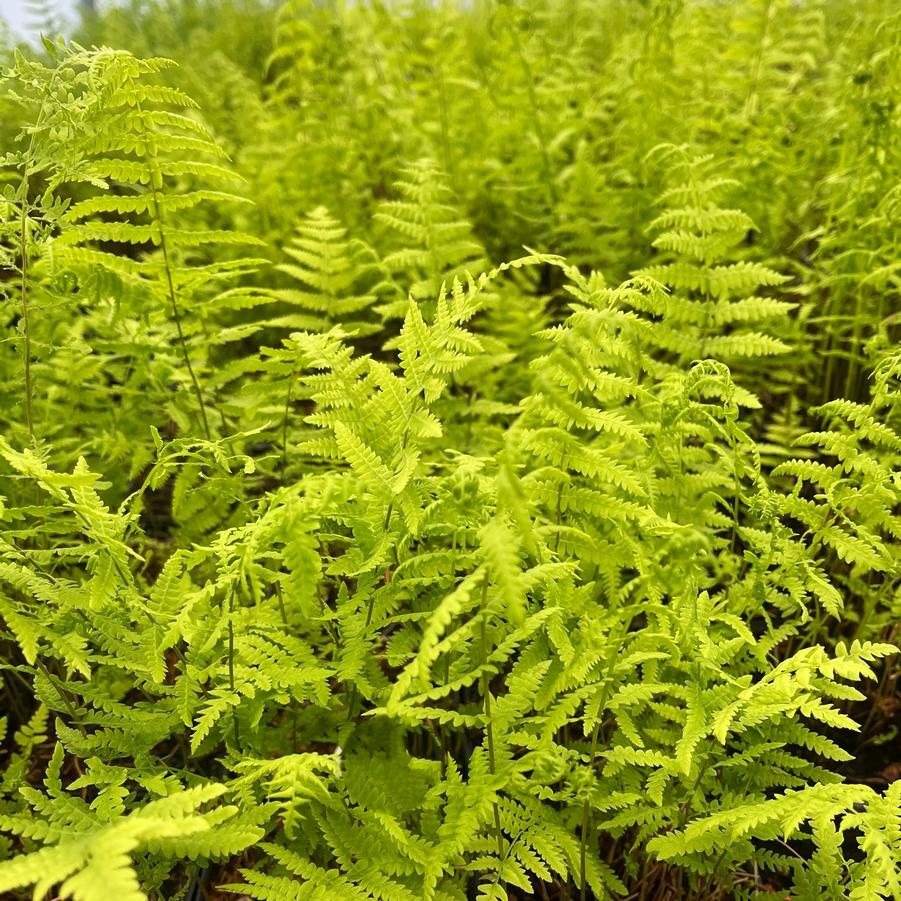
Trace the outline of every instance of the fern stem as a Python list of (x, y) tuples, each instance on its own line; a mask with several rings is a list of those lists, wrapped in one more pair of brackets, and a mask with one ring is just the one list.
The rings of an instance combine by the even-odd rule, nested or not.
[(773, 16), (773, 0), (767, 0), (761, 18), (761, 26), (748, 94), (745, 100), (744, 116), (749, 120), (755, 116), (758, 108), (758, 94), (760, 86), (765, 50), (767, 46), (767, 40)]
[(558, 551), (561, 537), (560, 527), (562, 516), (562, 507), (563, 481), (561, 480), (558, 489), (555, 508), (555, 524), (556, 528), (555, 532), (554, 553), (556, 555)]
[(287, 438), (289, 418), (296, 370), (293, 370), (290, 379), (284, 409), (282, 427), (282, 449), (281, 468), (282, 482), (284, 483), (287, 466)]
[(157, 174), (155, 170), (151, 173), (150, 181), (154, 207), (154, 214), (159, 228), (160, 246), (162, 252), (168, 295), (182, 353), (199, 407), (200, 415), (205, 436), (208, 441), (212, 441), (212, 434), (209, 425), (203, 395), (199, 381), (192, 364), (185, 337), (173, 279), (164, 224), (159, 202), (159, 195), (156, 182)]
[[(46, 111), (46, 99), (42, 103), (29, 139), (28, 149), (26, 153), (22, 176), (18, 191), (21, 208), (19, 236), (20, 244), (21, 269), (20, 296), (22, 312), (24, 369), (24, 383), (26, 421), (32, 443), (35, 439), (33, 417), (33, 381), (32, 374), (30, 313), (28, 299), (28, 269), (29, 261), (27, 241), (27, 211), (31, 169), (39, 127), (43, 122)], [(53, 72), (48, 87), (48, 95), (56, 83), (59, 70)]]
[(31, 335), (29, 311), (27, 279), (28, 275), (27, 218), (25, 200), (23, 200), (21, 213), (20, 232), (21, 278), (20, 292), (22, 313), (23, 338), (25, 408), (26, 422), (32, 444), (35, 438), (33, 418), (33, 391), (31, 365)]
[[(587, 850), (588, 834), (591, 827), (590, 804), (587, 799), (583, 804), (580, 840), (580, 901), (586, 901), (587, 895), (587, 883), (586, 879), (587, 861)], [(590, 750), (590, 771), (594, 771), (598, 738), (601, 721), (600, 716), (593, 729)]]
[(550, 214), (552, 222), (556, 226), (557, 218), (558, 194), (552, 178), (550, 157), (537, 96), (534, 85), (535, 79), (534, 74), (524, 52), (515, 23), (511, 31), (515, 49), (524, 73), (531, 112), (531, 116), (538, 145), (541, 159), (543, 178), (550, 203)]
[[(289, 624), (280, 582), (275, 582), (275, 591), (280, 615), (282, 622), (287, 630)], [(292, 751), (295, 751), (297, 746), (297, 724), (298, 716), (296, 703), (291, 702), (291, 745)]]
[(734, 493), (733, 501), (730, 548), (731, 553), (735, 554), (737, 546), (740, 510), (741, 478), (738, 469), (738, 461), (736, 457), (735, 446), (735, 439), (734, 434), (730, 431), (729, 438), (730, 450), (733, 465)]
[(53, 686), (65, 707), (71, 719), (83, 738), (88, 738), (87, 733), (83, 725), (78, 719), (74, 706), (67, 692), (56, 682), (55, 678), (43, 662), (37, 657), (35, 663), (36, 667), (40, 670), (47, 680)]
[[(235, 654), (234, 623), (233, 624), (234, 602), (234, 587), (229, 591), (228, 608), (228, 667), (229, 687), (233, 696), (235, 692), (235, 670), (234, 666)], [(240, 734), (237, 713), (234, 707), (232, 709), (232, 716), (235, 744), (237, 749), (240, 750)]]
[[(392, 499), (387, 506), (383, 524), (383, 530), (386, 534), (389, 529), (394, 507), (394, 503)], [(368, 629), (371, 624), (374, 608), (375, 597), (373, 592), (369, 599), (365, 624), (364, 628)], [(401, 445), (401, 452), (405, 447), (407, 439), (407, 435), (405, 432)], [(396, 554), (397, 550), (395, 546), (395, 559), (397, 559)]]
[(858, 292), (855, 301), (855, 310), (849, 348), (843, 395), (847, 400), (857, 400), (856, 388), (859, 374), (859, 358), (861, 349), (864, 316), (860, 292)]
[[(491, 712), (491, 704), (488, 673), (486, 669), (487, 665), (487, 621), (488, 615), (484, 609), (487, 598), (488, 583), (487, 576), (483, 584), (481, 604), (483, 611), (481, 622), (481, 643), (483, 672), (482, 677), (482, 690), (484, 710), (486, 721), (486, 735), (488, 748), (489, 770), (493, 777), (496, 773), (496, 759), (494, 733)], [(494, 823), (499, 856), (504, 857), (504, 845), (498, 803), (493, 801), (493, 809)]]
[[(865, 739), (858, 746), (855, 753), (858, 754), (872, 739), (867, 738), (871, 724), (878, 713), (880, 706), (878, 703), (872, 703), (869, 708), (868, 714), (860, 730), (860, 735)], [(875, 695), (878, 700), (892, 694), (887, 691), (889, 682), (892, 677), (893, 667), (889, 660), (883, 661), (883, 671)], [(895, 636), (890, 633), (887, 639), (892, 640)]]
[(275, 589), (280, 615), (283, 623), (287, 628), (288, 624), (288, 620), (285, 607), (281, 585), (278, 581), (275, 584)]
[[(43, 103), (30, 138), (21, 181), (19, 188), (19, 199), (21, 204), (19, 238), (20, 244), (20, 299), (22, 312), (25, 406), (26, 422), (32, 444), (35, 438), (33, 419), (33, 382), (32, 375), (30, 314), (28, 294), (28, 275), (29, 259), (27, 241), (27, 212), (31, 165), (36, 141), (37, 127), (43, 120), (45, 109)], [(55, 73), (50, 85), (55, 84)]]
[(444, 167), (447, 173), (452, 187), (456, 188), (456, 179), (450, 134), (450, 121), (448, 108), (447, 93), (443, 65), (437, 78), (442, 142), (442, 151), (444, 159)]
[(690, 815), (690, 808), (696, 794), (711, 763), (709, 754), (707, 755), (700, 767), (697, 775), (684, 801), (680, 806), (680, 813), (678, 821), (678, 828), (684, 827), (687, 822)]

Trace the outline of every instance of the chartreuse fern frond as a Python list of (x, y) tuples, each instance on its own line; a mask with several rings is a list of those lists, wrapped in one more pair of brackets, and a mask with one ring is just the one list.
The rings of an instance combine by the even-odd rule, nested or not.
[[(181, 859), (207, 860), (231, 855), (258, 840), (262, 834), (249, 819), (242, 822), (234, 807), (220, 806), (204, 812), (200, 808), (222, 795), (226, 787), (213, 784), (170, 792), (125, 813), (124, 807), (125, 793), (118, 794), (119, 784), (104, 786), (95, 805), (89, 806), (75, 794), (65, 793), (59, 777), (64, 756), (61, 745), (57, 745), (46, 776), (46, 795), (32, 788), (22, 790), (30, 802), (41, 811), (39, 818), (28, 816), (0, 816), (4, 830), (44, 842), (41, 849), (9, 861), (0, 862), (0, 890), (6, 892), (33, 885), (35, 897), (43, 897), (56, 885), (61, 896), (94, 901), (111, 896), (136, 901), (148, 899), (136, 871), (136, 857), (149, 851), (161, 859), (175, 861)], [(80, 784), (92, 784), (89, 777), (81, 777)]]
[[(652, 840), (651, 847), (663, 859), (677, 859), (683, 855), (700, 854), (718, 855), (725, 861), (731, 848), (753, 839), (784, 841), (801, 837), (813, 843), (816, 850), (807, 866), (803, 858), (787, 858), (787, 869), (792, 872), (793, 896), (804, 899), (847, 896), (852, 897), (895, 898), (901, 888), (898, 877), (897, 855), (899, 827), (896, 783), (882, 796), (864, 785), (819, 785), (784, 793), (777, 797), (709, 816), (694, 822), (683, 830)], [(857, 832), (859, 848), (865, 853), (865, 864), (847, 864), (840, 850), (846, 832)]]
[(375, 217), (400, 246), (384, 257), (383, 264), (388, 272), (394, 274), (403, 293), (401, 299), (381, 305), (380, 311), (385, 319), (403, 316), (405, 308), (404, 296), (408, 294), (428, 305), (438, 293), (443, 282), (451, 282), (454, 277), (464, 278), (466, 271), (474, 275), (487, 268), (483, 247), (471, 235), (471, 226), (454, 206), (445, 175), (430, 160), (421, 160), (406, 168), (394, 186), (401, 199), (382, 201)]
[(740, 258), (739, 246), (757, 227), (743, 211), (719, 206), (724, 193), (737, 186), (732, 180), (711, 174), (711, 157), (687, 157), (683, 147), (672, 150), (685, 158), (673, 168), (674, 178), (682, 181), (662, 194), (659, 202), (666, 208), (649, 226), (657, 235), (652, 245), (663, 254), (663, 261), (643, 268), (635, 274), (645, 280), (651, 279), (669, 288), (668, 292), (638, 296), (639, 308), (658, 319), (647, 331), (644, 339), (682, 362), (710, 357), (729, 363), (786, 353), (788, 346), (772, 331), (795, 308), (795, 304), (753, 292), (785, 284), (788, 278), (761, 263)]
[(377, 300), (379, 269), (374, 254), (363, 246), (346, 240), (346, 232), (325, 208), (316, 208), (298, 225), (296, 235), (284, 252), (293, 261), (279, 264), (278, 269), (304, 286), (299, 289), (285, 289), (278, 292), (277, 299), (306, 311), (307, 317), (303, 324), (292, 321), (286, 324), (295, 329), (319, 331), (340, 323), (348, 332), (362, 337), (377, 330), (377, 324), (359, 318)]

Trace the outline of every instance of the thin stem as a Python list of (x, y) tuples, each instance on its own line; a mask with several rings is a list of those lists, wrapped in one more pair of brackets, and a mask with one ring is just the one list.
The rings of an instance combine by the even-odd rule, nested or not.
[[(587, 861), (587, 850), (588, 834), (591, 827), (590, 806), (588, 799), (583, 804), (580, 840), (580, 901), (587, 901), (587, 883), (586, 879)], [(601, 722), (600, 714), (592, 732), (589, 767), (593, 773), (599, 732)]]
[[(447, 767), (449, 754), (447, 748), (448, 742), (445, 730), (445, 725), (439, 722), (437, 729), (439, 734), (442, 753), (442, 775), (446, 776)], [(446, 687), (449, 681), (450, 665), (450, 649), (444, 654), (443, 667), (443, 682)]]
[(156, 180), (158, 174), (154, 168), (150, 180), (153, 199), (155, 217), (159, 227), (160, 247), (162, 252), (169, 299), (182, 353), (198, 404), (205, 436), (208, 441), (212, 441), (212, 435), (207, 418), (205, 405), (200, 384), (193, 367), (190, 357), (182, 325), (180, 312), (177, 300), (169, 256), (165, 230), (159, 202), (159, 196)]
[[(403, 454), (406, 448), (409, 437), (409, 425), (415, 410), (411, 407), (407, 415), (400, 443), (400, 453)], [(374, 611), (375, 595), (374, 590), (369, 599), (365, 621), (364, 630), (368, 630), (371, 624)], [(394, 499), (387, 504), (383, 525), (383, 533), (388, 533), (394, 508)], [(353, 686), (349, 697), (349, 708), (348, 713), (352, 716), (351, 704), (355, 703), (356, 699), (355, 685)], [(395, 564), (398, 560), (398, 550), (396, 544), (394, 550)]]
[(55, 690), (62, 701), (70, 717), (84, 739), (88, 737), (85, 729), (78, 719), (75, 709), (67, 692), (62, 689), (46, 666), (40, 659), (36, 659), (35, 664)]
[[(489, 687), (489, 679), (487, 671), (487, 622), (488, 614), (484, 610), (487, 597), (488, 582), (486, 577), (483, 585), (481, 605), (483, 609), (483, 613), (481, 621), (481, 642), (483, 673), (482, 678), (482, 690), (484, 709), (486, 720), (486, 734), (488, 747), (489, 765), (489, 771), (493, 777), (496, 773), (496, 759), (494, 733), (491, 715), (491, 699)], [(499, 856), (504, 857), (504, 845), (498, 804), (494, 800), (493, 805), (494, 822)]]
[(29, 313), (27, 281), (28, 275), (27, 222), (26, 204), (23, 199), (21, 212), (20, 233), (21, 275), (21, 296), (22, 318), (24, 341), (24, 352), (25, 410), (27, 427), (33, 444), (35, 437), (33, 419), (33, 393), (31, 363), (31, 337)]
[(560, 527), (562, 516), (562, 498), (564, 483), (561, 479), (558, 489), (555, 508), (555, 522), (556, 530), (554, 546), (554, 554), (558, 552), (561, 536), (560, 531)]
[[(450, 123), (448, 107), (446, 86), (443, 62), (436, 76), (438, 88), (440, 121), (441, 125), (442, 149), (444, 160), (444, 167), (450, 180), (452, 187), (456, 188), (456, 182), (455, 169), (452, 151), (452, 145), (450, 137)], [(444, 56), (438, 58), (443, 60)]]
[[(364, 629), (368, 629), (370, 627), (374, 610), (375, 595), (374, 592), (370, 595)], [(383, 530), (386, 534), (389, 528), (394, 505), (393, 500), (387, 505), (383, 526)]]
[(282, 452), (281, 467), (282, 481), (284, 482), (287, 465), (287, 437), (291, 402), (293, 393), (294, 381), (296, 373), (296, 369), (292, 371), (290, 379), (285, 403), (282, 427)]
[[(275, 583), (275, 590), (281, 619), (287, 630), (289, 625), (281, 585), (277, 580)], [(296, 704), (291, 703), (291, 743), (292, 751), (296, 750), (297, 742), (297, 709)]]
[[(234, 667), (235, 651), (234, 626), (233, 620), (234, 604), (234, 587), (229, 591), (228, 610), (228, 665), (229, 687), (233, 696), (235, 689), (235, 671)], [(235, 708), (233, 706), (232, 712), (235, 746), (240, 750), (240, 738), (239, 725)]]
[(287, 628), (288, 622), (281, 585), (279, 582), (275, 582), (275, 589), (280, 615), (283, 623)]
[(552, 175), (552, 170), (547, 140), (544, 131), (541, 112), (535, 88), (535, 77), (524, 51), (519, 37), (516, 22), (511, 29), (515, 49), (524, 73), (532, 120), (541, 158), (542, 172), (550, 204), (550, 212), (552, 220), (556, 225), (557, 215), (558, 196)]
[[(27, 213), (31, 166), (39, 127), (43, 122), (46, 111), (46, 99), (42, 104), (29, 140), (19, 190), (19, 201), (21, 205), (20, 228), (21, 281), (20, 287), (24, 341), (24, 369), (26, 421), (32, 443), (34, 443), (33, 408), (33, 388), (31, 366), (31, 337), (27, 282), (29, 262), (27, 240)], [(55, 85), (58, 69), (53, 75), (48, 86), (48, 94)]]
[[(31, 337), (27, 282), (29, 261), (27, 239), (27, 218), (28, 198), (32, 165), (37, 137), (47, 111), (47, 98), (55, 96), (54, 91), (60, 68), (56, 68), (53, 73), (47, 86), (38, 115), (32, 128), (27, 151), (24, 159), (22, 177), (18, 191), (18, 200), (21, 206), (20, 226), (21, 280), (20, 286), (24, 340), (24, 368), (26, 421), (32, 443), (34, 443), (33, 402), (33, 384), (31, 368)], [(50, 187), (57, 187), (59, 183), (59, 172), (56, 176), (50, 179)]]

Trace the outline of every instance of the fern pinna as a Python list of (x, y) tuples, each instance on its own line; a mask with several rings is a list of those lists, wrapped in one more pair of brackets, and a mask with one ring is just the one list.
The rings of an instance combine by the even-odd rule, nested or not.
[[(901, 800), (890, 754), (896, 731), (897, 625), (901, 604), (901, 371), (887, 213), (854, 226), (836, 185), (883, 185), (865, 161), (894, 165), (894, 120), (882, 104), (895, 71), (876, 50), (898, 33), (889, 16), (877, 37), (850, 29), (851, 9), (745, 1), (717, 15), (705, 4), (524, 3), (515, 8), (284, 4), (282, 12), (248, 0), (220, 4), (214, 26), (196, 24), (203, 3), (161, 5), (140, 53), (92, 46), (123, 32), (115, 10), (85, 24), (99, 39), (10, 54), (0, 92), (4, 112), (0, 252), (3, 319), (0, 460), (0, 896), (92, 901), (216, 897), (381, 901), (553, 899), (901, 899)], [(868, 84), (869, 137), (810, 141), (808, 116), (835, 123), (811, 84), (819, 79), (848, 94)], [(834, 315), (848, 278), (861, 278), (861, 299), (880, 284), (886, 298), (850, 323)], [(849, 30), (846, 48), (826, 65), (826, 28)], [(272, 26), (271, 42), (245, 34), (248, 14)], [(857, 271), (865, 250), (880, 270), (869, 280)], [(792, 176), (802, 161), (833, 181)], [(185, 61), (181, 68), (156, 53), (160, 42)], [(720, 125), (702, 85), (727, 109)], [(493, 111), (475, 125), (469, 107)]]

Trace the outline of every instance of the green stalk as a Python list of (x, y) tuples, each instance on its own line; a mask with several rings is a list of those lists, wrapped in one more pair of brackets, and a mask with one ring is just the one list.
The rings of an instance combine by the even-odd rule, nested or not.
[(290, 412), (290, 407), (292, 399), (296, 369), (293, 369), (290, 377), (283, 415), (282, 430), (282, 449), (281, 468), (282, 482), (284, 483), (287, 466), (287, 441)]
[[(27, 216), (28, 198), (31, 168), (38, 127), (43, 120), (46, 106), (42, 105), (30, 138), (19, 189), (19, 201), (21, 206), (19, 235), (21, 264), (20, 299), (22, 314), (23, 339), (25, 410), (27, 426), (32, 443), (34, 443), (33, 390), (30, 316), (28, 292), (28, 272), (29, 266)], [(55, 84), (56, 72), (50, 84)]]
[[(229, 591), (228, 608), (228, 666), (229, 686), (230, 690), (234, 695), (235, 689), (235, 671), (234, 667), (235, 653), (235, 644), (233, 619), (234, 607), (234, 587)], [(236, 748), (240, 749), (240, 738), (239, 725), (236, 710), (232, 707), (232, 714), (234, 737)]]
[(24, 344), (23, 357), (24, 355), (25, 406), (26, 422), (32, 444), (35, 438), (33, 418), (33, 391), (31, 367), (31, 337), (29, 313), (27, 281), (28, 275), (27, 220), (25, 201), (23, 200), (21, 213), (20, 236), (21, 268), (21, 283), (20, 290)]
[(552, 169), (548, 145), (543, 125), (541, 112), (535, 88), (535, 77), (521, 43), (515, 22), (510, 31), (513, 38), (514, 47), (524, 73), (532, 121), (540, 155), (543, 180), (547, 191), (551, 218), (555, 226), (557, 219), (557, 208), (559, 199), (552, 175)]
[[(591, 827), (591, 812), (589, 800), (586, 800), (583, 804), (580, 838), (580, 901), (586, 901), (587, 895), (587, 882), (586, 878), (587, 862), (587, 852), (588, 834)], [(596, 756), (597, 743), (601, 721), (600, 716), (593, 729), (590, 751), (590, 768), (593, 773)], [(603, 707), (600, 712), (603, 713)]]
[(57, 682), (55, 678), (43, 662), (39, 658), (34, 662), (37, 668), (54, 688), (65, 707), (72, 721), (77, 728), (83, 738), (87, 739), (87, 733), (83, 725), (78, 719), (74, 706), (68, 694)]
[(205, 436), (208, 441), (212, 441), (212, 435), (208, 421), (201, 387), (191, 361), (182, 325), (169, 256), (165, 230), (159, 203), (159, 196), (156, 181), (158, 174), (154, 167), (151, 177), (151, 188), (153, 197), (154, 213), (159, 229), (161, 253), (162, 252), (168, 295), (182, 353), (198, 404)]
[[(496, 761), (494, 732), (491, 714), (491, 699), (489, 687), (489, 680), (487, 671), (483, 671), (481, 683), (483, 699), (483, 706), (486, 719), (486, 734), (488, 747), (489, 765), (489, 771), (493, 777), (496, 773)], [(487, 666), (487, 613), (484, 609), (487, 598), (488, 582), (487, 575), (483, 585), (481, 604), (483, 611), (481, 622), (481, 639), (482, 661), (483, 668)], [(495, 800), (493, 807), (494, 823), (499, 856), (504, 857), (504, 845), (500, 819), (499, 808)]]

